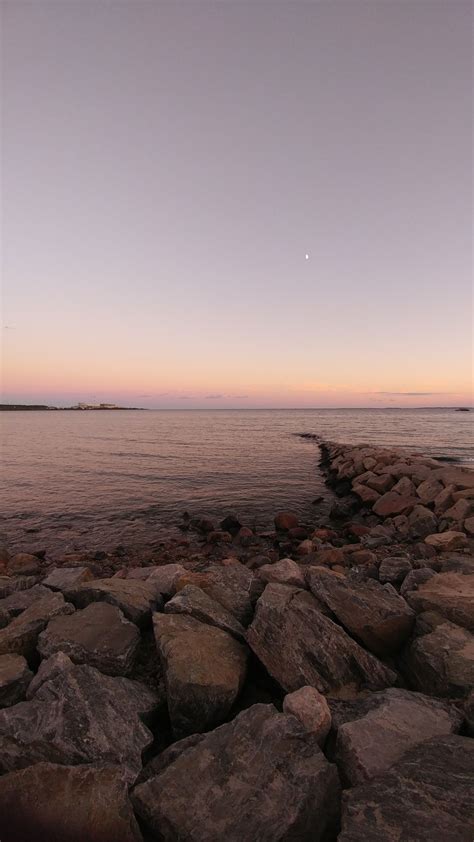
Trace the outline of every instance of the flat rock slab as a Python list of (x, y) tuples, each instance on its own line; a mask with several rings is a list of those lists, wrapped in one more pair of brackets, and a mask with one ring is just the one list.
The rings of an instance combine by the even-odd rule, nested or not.
[(467, 630), (446, 621), (437, 625), (431, 632), (417, 638), (404, 650), (401, 660), (401, 670), (412, 687), (423, 692), (443, 697), (466, 697), (474, 687), (474, 636)]
[(397, 678), (396, 674), (360, 646), (339, 626), (321, 612), (316, 599), (309, 592), (277, 584), (269, 584), (258, 601), (254, 620), (247, 633), (248, 643), (269, 672), (288, 693), (310, 684), (324, 694), (338, 695), (364, 688), (378, 690), (394, 684)]
[(222, 722), (229, 713), (242, 687), (246, 675), (247, 649), (235, 640), (232, 636), (218, 628), (202, 623), (192, 617), (175, 614), (154, 614), (153, 621), (155, 640), (164, 672), (167, 694), (168, 711), (175, 735), (182, 736), (207, 730)]
[(188, 585), (166, 603), (164, 610), (165, 614), (183, 614), (191, 616), (198, 620), (226, 631), (238, 640), (245, 641), (245, 629), (231, 613), (199, 587)]
[(19, 655), (9, 654), (0, 655), (0, 707), (7, 707), (13, 705), (22, 700), (25, 696), (26, 690), (33, 677), (33, 673), (29, 669), (26, 659)]
[(417, 612), (434, 610), (450, 621), (474, 632), (474, 574), (470, 575), (453, 572), (442, 572), (432, 577), (424, 583), (419, 584), (417, 590), (406, 594), (407, 601)]
[(140, 633), (136, 625), (126, 620), (120, 609), (107, 603), (92, 603), (83, 610), (78, 610), (68, 616), (59, 616), (50, 621), (38, 640), (38, 650), (43, 659), (63, 651), (74, 663), (81, 664), (86, 663), (109, 675), (126, 675), (131, 671), (140, 640)]
[(376, 500), (372, 507), (374, 512), (381, 517), (392, 517), (401, 514), (408, 514), (419, 501), (416, 497), (401, 495), (394, 491), (388, 491)]
[(28, 661), (34, 656), (38, 637), (40, 633), (51, 619), (57, 615), (73, 613), (74, 607), (65, 601), (62, 594), (50, 592), (48, 595), (36, 601), (10, 622), (8, 626), (0, 630), (0, 654), (12, 653), (23, 655)]
[(46, 762), (36, 764), (0, 777), (0, 837), (7, 842), (43, 840), (50, 842), (130, 842), (141, 842), (142, 838), (128, 795), (127, 779), (118, 766), (64, 766)]
[(129, 780), (134, 780), (141, 769), (143, 750), (152, 744), (153, 736), (142, 720), (151, 715), (158, 703), (158, 697), (141, 683), (127, 679), (105, 676), (93, 667), (72, 665), (42, 683), (32, 699), (0, 711), (0, 769), (4, 773), (45, 761), (67, 765), (104, 763), (122, 766)]
[(20, 614), (40, 599), (51, 595), (51, 591), (42, 585), (34, 585), (33, 587), (23, 590), (19, 590), (0, 600), (0, 611), (6, 612), (10, 619)]
[(472, 842), (474, 835), (474, 788), (472, 771), (474, 767), (474, 740), (456, 735), (437, 738), (421, 743), (407, 752), (388, 772), (347, 792), (343, 800), (342, 828), (337, 842), (409, 842)]
[(114, 578), (90, 580), (65, 591), (67, 599), (79, 608), (84, 608), (92, 602), (101, 601), (107, 602), (119, 608), (128, 620), (142, 626), (151, 620), (152, 612), (161, 609), (163, 605), (163, 600), (156, 584), (145, 581)]
[(58, 567), (53, 569), (43, 581), (43, 584), (53, 590), (58, 590), (63, 592), (84, 582), (93, 578), (91, 571), (87, 566), (79, 566), (77, 567)]
[(159, 774), (135, 788), (132, 798), (136, 811), (150, 830), (166, 842), (182, 839), (188, 842), (284, 842), (316, 842), (334, 837), (339, 803), (339, 782), (336, 767), (328, 762), (319, 748), (315, 737), (307, 732), (294, 717), (278, 713), (273, 706), (259, 704), (247, 709), (233, 720), (208, 734), (196, 745), (187, 748)]
[(336, 758), (343, 779), (350, 787), (368, 780), (386, 771), (412, 746), (436, 736), (444, 736), (458, 731), (462, 722), (462, 715), (454, 706), (415, 692), (391, 688), (373, 694), (361, 700), (335, 702), (331, 707), (336, 712), (334, 726), (337, 731)]
[(344, 627), (355, 636), (371, 651), (380, 656), (392, 654), (399, 650), (410, 634), (414, 625), (415, 615), (413, 611), (391, 585), (383, 585), (372, 579), (365, 580), (344, 578), (332, 572), (315, 569), (310, 569), (307, 574), (307, 580), (312, 593), (330, 609)]

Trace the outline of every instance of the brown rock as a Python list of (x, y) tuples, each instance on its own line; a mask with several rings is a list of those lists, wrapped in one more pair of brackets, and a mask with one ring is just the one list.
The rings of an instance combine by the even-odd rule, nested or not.
[(441, 552), (450, 551), (463, 548), (468, 546), (466, 535), (464, 533), (457, 531), (448, 531), (441, 533), (436, 533), (429, 535), (424, 539), (426, 544)]
[(416, 493), (416, 487), (414, 483), (410, 480), (408, 476), (404, 476), (393, 486), (392, 490), (402, 496), (414, 497)]
[(474, 687), (474, 637), (469, 631), (446, 621), (435, 627), (433, 631), (415, 639), (404, 651), (401, 663), (401, 669), (413, 688), (436, 696), (457, 698), (467, 696)]
[(338, 548), (329, 548), (325, 549), (321, 549), (315, 553), (314, 560), (316, 565), (326, 565), (330, 566), (335, 565), (344, 565), (345, 559), (343, 551)]
[(188, 585), (166, 603), (164, 610), (165, 614), (185, 614), (209, 625), (214, 626), (230, 634), (238, 640), (245, 641), (245, 629), (230, 612), (219, 603), (211, 598), (205, 591), (193, 585)]
[(416, 498), (405, 496), (401, 496), (393, 491), (389, 491), (382, 496), (373, 506), (373, 511), (381, 517), (391, 517), (398, 514), (407, 513), (411, 511), (416, 503)]
[(274, 564), (265, 565), (258, 570), (258, 576), (265, 582), (277, 582), (303, 588), (306, 586), (305, 579), (298, 564), (291, 559), (287, 558), (279, 561)]
[(393, 477), (389, 474), (380, 474), (368, 479), (366, 484), (380, 494), (383, 494), (392, 488), (394, 484)]
[(32, 679), (33, 675), (28, 668), (27, 662), (22, 656), (10, 654), (0, 655), (0, 707), (3, 708), (13, 705), (24, 699), (27, 687)]
[(444, 487), (442, 483), (439, 480), (428, 478), (420, 483), (416, 489), (416, 493), (421, 500), (426, 506), (434, 502), (438, 495), (442, 492)]
[(363, 503), (368, 504), (372, 504), (376, 502), (380, 497), (380, 493), (373, 489), (361, 484), (356, 484), (353, 488), (354, 493)]
[(471, 500), (465, 499), (460, 499), (444, 512), (444, 518), (460, 522), (464, 521), (468, 516), (472, 514), (473, 508), (473, 504)]
[(58, 567), (53, 569), (43, 581), (43, 584), (53, 590), (57, 590), (64, 592), (70, 588), (80, 584), (88, 580), (92, 579), (92, 574), (89, 568), (84, 566), (66, 568)]
[(38, 636), (52, 618), (61, 614), (71, 614), (74, 610), (73, 606), (65, 602), (62, 594), (51, 592), (49, 595), (38, 600), (11, 621), (7, 627), (0, 630), (0, 654), (16, 654), (24, 656), (27, 660), (31, 660), (34, 655)]
[(406, 595), (407, 601), (417, 613), (424, 611), (435, 611), (452, 622), (474, 632), (474, 574), (469, 575), (453, 572), (443, 572), (430, 577), (425, 583), (420, 583), (417, 589)]
[(379, 567), (379, 579), (382, 584), (389, 583), (393, 585), (400, 584), (405, 578), (412, 568), (411, 562), (408, 558), (402, 557), (391, 556), (383, 559)]
[(423, 538), (433, 533), (438, 527), (438, 520), (432, 511), (424, 506), (416, 505), (413, 509), (408, 518), (409, 522), (411, 537), (418, 538)]
[(314, 735), (319, 745), (323, 745), (331, 727), (331, 713), (326, 698), (313, 687), (309, 686), (305, 686), (291, 693), (286, 695), (283, 701), (283, 712), (295, 716), (303, 726), (305, 730)]
[(466, 519), (463, 526), (465, 531), (468, 535), (473, 536), (474, 534), (474, 516), (472, 517), (466, 518)]
[(274, 521), (276, 530), (286, 531), (299, 526), (298, 518), (295, 514), (288, 512), (279, 512), (275, 517)]
[(119, 608), (128, 620), (139, 625), (144, 625), (150, 620), (152, 612), (163, 606), (163, 601), (156, 583), (148, 581), (131, 580), (115, 578), (108, 578), (88, 581), (69, 589), (65, 593), (66, 598), (78, 608), (84, 608), (93, 602), (104, 601)]
[(18, 553), (9, 559), (8, 564), (8, 570), (11, 575), (35, 575), (40, 569), (40, 562), (37, 556), (26, 553)]

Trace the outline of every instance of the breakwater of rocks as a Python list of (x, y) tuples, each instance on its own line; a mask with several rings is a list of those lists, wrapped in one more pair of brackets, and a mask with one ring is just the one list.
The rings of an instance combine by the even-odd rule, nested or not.
[(3, 842), (21, 839), (116, 842), (187, 839), (191, 842), (310, 840), (353, 842), (396, 839), (472, 841), (473, 830), (474, 694), (474, 473), (419, 456), (368, 445), (353, 446), (320, 441), (322, 469), (335, 496), (331, 511), (302, 524), (292, 512), (276, 512), (273, 530), (257, 533), (231, 514), (218, 524), (204, 518), (183, 517), (180, 539), (166, 539), (150, 553), (123, 546), (97, 552), (73, 553), (52, 561), (45, 552), (10, 554), (7, 547), (0, 554), (0, 836)]

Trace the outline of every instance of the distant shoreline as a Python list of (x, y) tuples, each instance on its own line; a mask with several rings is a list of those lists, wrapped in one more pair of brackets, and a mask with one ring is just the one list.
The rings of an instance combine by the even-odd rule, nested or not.
[(83, 406), (61, 407), (42, 405), (1, 404), (0, 405), (0, 411), (75, 411), (79, 412), (90, 411), (122, 411), (126, 410), (141, 411), (147, 411), (146, 408), (134, 407), (106, 406)]
[(409, 411), (450, 410), (456, 412), (472, 412), (474, 407), (460, 407), (456, 405), (446, 406), (427, 406), (405, 407), (401, 406), (367, 407), (221, 407), (217, 406), (209, 407), (133, 407), (111, 406), (75, 406), (61, 407), (44, 405), (14, 404), (0, 404), (0, 411), (128, 411), (148, 411), (155, 412), (186, 411), (193, 412), (218, 411), (267, 412), (271, 411), (282, 412), (295, 412), (312, 411), (316, 412), (359, 411)]

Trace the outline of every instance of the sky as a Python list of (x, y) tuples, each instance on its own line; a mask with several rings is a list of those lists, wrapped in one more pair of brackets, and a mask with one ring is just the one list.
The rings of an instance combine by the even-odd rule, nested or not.
[(460, 0), (201, 1), (115, 0), (4, 0), (2, 7), (2, 400), (59, 404), (104, 401), (158, 408), (388, 406), (460, 405), (472, 403), (472, 100), (471, 3)]

